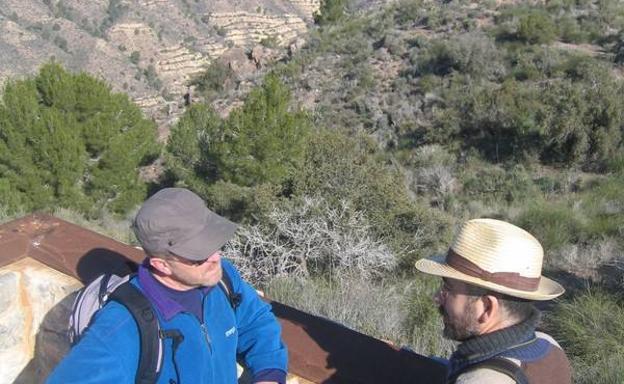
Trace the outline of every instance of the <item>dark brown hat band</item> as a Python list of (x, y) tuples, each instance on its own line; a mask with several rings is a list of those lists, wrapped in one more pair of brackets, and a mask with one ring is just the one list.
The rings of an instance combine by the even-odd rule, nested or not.
[(491, 272), (487, 271), (450, 249), (449, 250), (446, 257), (446, 264), (460, 272), (473, 277), (486, 281), (510, 288), (520, 290), (533, 292), (538, 290), (540, 281), (540, 277), (534, 278), (525, 277), (516, 272)]

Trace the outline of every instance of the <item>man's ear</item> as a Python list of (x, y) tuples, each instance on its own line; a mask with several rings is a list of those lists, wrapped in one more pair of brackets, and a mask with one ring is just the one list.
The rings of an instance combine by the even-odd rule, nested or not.
[(479, 297), (481, 311), (478, 318), (479, 323), (484, 325), (488, 325), (493, 323), (499, 321), (501, 308), (500, 303), (497, 297), (493, 295), (487, 294)]
[(149, 263), (150, 265), (156, 273), (168, 276), (172, 273), (170, 266), (167, 260), (163, 258), (157, 257), (150, 257), (149, 259)]

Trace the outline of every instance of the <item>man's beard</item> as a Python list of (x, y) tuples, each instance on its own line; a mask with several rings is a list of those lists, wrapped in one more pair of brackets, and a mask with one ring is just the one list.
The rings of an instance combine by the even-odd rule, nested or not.
[(470, 305), (467, 305), (461, 317), (451, 320), (442, 306), (438, 306), (438, 312), (442, 315), (444, 322), (443, 336), (449, 339), (457, 341), (463, 341), (473, 337), (479, 334), (478, 329), (478, 323), (476, 317), (470, 309)]

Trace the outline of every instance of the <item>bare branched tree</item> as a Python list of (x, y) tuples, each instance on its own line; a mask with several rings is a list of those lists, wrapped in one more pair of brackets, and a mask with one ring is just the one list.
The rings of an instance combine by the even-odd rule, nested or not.
[(236, 263), (244, 277), (256, 283), (265, 282), (276, 276), (291, 276), (308, 277), (318, 274), (330, 274), (333, 278), (347, 275), (368, 278), (379, 277), (395, 268), (397, 264), (397, 257), (385, 244), (373, 236), (366, 219), (361, 213), (353, 210), (348, 203), (343, 201), (336, 206), (331, 206), (323, 199), (306, 197), (287, 207), (277, 207), (259, 224), (241, 228), (236, 236), (225, 249), (225, 255)]

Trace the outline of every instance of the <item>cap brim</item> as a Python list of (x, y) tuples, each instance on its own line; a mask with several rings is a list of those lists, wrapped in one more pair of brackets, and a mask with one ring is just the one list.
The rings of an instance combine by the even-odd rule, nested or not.
[(170, 248), (170, 251), (176, 255), (191, 260), (205, 260), (225, 245), (234, 235), (238, 226), (234, 223), (218, 215), (211, 213), (206, 222), (203, 229), (185, 241)]
[(415, 265), (419, 271), (436, 276), (445, 277), (458, 280), (511, 296), (531, 300), (541, 301), (553, 299), (564, 293), (565, 289), (558, 283), (541, 275), (539, 287), (536, 291), (524, 291), (510, 288), (483, 280), (460, 272), (445, 263), (446, 255), (435, 256), (418, 260)]

